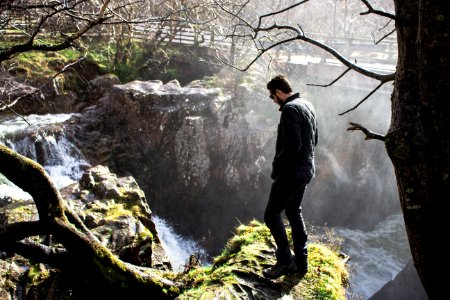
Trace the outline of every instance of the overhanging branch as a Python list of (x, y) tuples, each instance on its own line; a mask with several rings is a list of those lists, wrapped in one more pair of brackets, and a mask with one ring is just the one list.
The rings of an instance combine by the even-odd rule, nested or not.
[(382, 82), (375, 88), (366, 96), (353, 107), (350, 109), (339, 114), (341, 116), (347, 113), (356, 109), (360, 105), (364, 102), (373, 94), (386, 82)]
[(385, 141), (385, 136), (377, 133), (375, 133), (367, 129), (363, 126), (357, 123), (350, 122), (351, 127), (347, 128), (347, 131), (353, 131), (357, 130), (361, 131), (366, 135), (365, 140), (375, 139), (378, 140)]
[(260, 51), (257, 56), (253, 59), (247, 67), (242, 70), (247, 70), (256, 60), (266, 52), (275, 47), (281, 44), (293, 41), (294, 40), (301, 40), (318, 47), (324, 50), (332, 55), (348, 68), (357, 72), (365, 76), (378, 80), (382, 83), (393, 81), (395, 77), (395, 73), (385, 74), (378, 73), (370, 71), (351, 62), (336, 50), (329, 46), (312, 38), (306, 36), (303, 31), (299, 28), (293, 26), (287, 25), (278, 25), (276, 23), (268, 27), (262, 28), (253, 28), (255, 33), (262, 31), (268, 32), (276, 30), (284, 30), (294, 32), (295, 36), (285, 39), (273, 44), (268, 47), (260, 49)]
[(369, 9), (365, 12), (360, 13), (360, 15), (365, 15), (373, 13), (374, 14), (389, 18), (395, 20), (396, 20), (396, 16), (390, 13), (383, 11), (374, 9), (370, 3), (369, 4), (368, 0), (361, 0), (366, 6)]
[(330, 83), (325, 85), (313, 84), (306, 84), (309, 86), (327, 87), (328, 87), (332, 85), (340, 79), (348, 72), (352, 69), (348, 68), (344, 71), (344, 72), (331, 82)]

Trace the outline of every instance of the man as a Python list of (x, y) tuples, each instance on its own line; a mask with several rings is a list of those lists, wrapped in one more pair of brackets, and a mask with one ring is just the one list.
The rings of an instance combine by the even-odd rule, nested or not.
[[(272, 165), (272, 172), (271, 177), (273, 181), (269, 198), (264, 216), (264, 220), (274, 238), (277, 247), (276, 254), (277, 261), (275, 265), (263, 271), (265, 278), (274, 279), (286, 274), (299, 273), (306, 274), (308, 268), (307, 255), (307, 234), (301, 211), (302, 198), (307, 185), (313, 177), (315, 172), (314, 159), (314, 153), (318, 140), (318, 132), (315, 111), (311, 103), (300, 97), (299, 93), (293, 93), (291, 85), (285, 76), (279, 75), (271, 79), (267, 84), (271, 99), (280, 106), (281, 115), (277, 133), (276, 152)], [(294, 258), (291, 253), (285, 227), (280, 214), (284, 210), (292, 230), (292, 237), (295, 256)]]

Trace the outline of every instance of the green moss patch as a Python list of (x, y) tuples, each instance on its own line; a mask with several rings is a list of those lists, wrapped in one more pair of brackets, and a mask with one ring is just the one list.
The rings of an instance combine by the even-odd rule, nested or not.
[(337, 251), (324, 244), (316, 243), (309, 244), (309, 272), (303, 277), (297, 274), (282, 277), (274, 281), (270, 281), (264, 278), (262, 274), (263, 269), (275, 263), (275, 246), (269, 230), (266, 226), (257, 221), (253, 221), (246, 225), (240, 225), (236, 230), (236, 235), (228, 241), (221, 254), (215, 258), (212, 266), (194, 268), (186, 273), (178, 275), (186, 282), (187, 289), (178, 299), (248, 299), (249, 295), (266, 299), (276, 299), (285, 294), (289, 294), (296, 299), (345, 299), (346, 292), (345, 288), (348, 280), (348, 273), (344, 261)]

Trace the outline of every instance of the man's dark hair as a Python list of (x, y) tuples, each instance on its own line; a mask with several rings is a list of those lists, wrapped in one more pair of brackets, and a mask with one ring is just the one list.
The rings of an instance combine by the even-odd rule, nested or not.
[(278, 89), (287, 94), (291, 92), (292, 92), (292, 87), (290, 83), (286, 77), (282, 75), (278, 75), (274, 77), (267, 83), (267, 88), (270, 92), (274, 93), (276, 89)]

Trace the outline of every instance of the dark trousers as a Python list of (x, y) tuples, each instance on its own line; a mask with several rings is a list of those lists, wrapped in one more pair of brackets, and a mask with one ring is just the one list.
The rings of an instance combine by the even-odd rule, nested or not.
[(278, 263), (286, 265), (290, 263), (292, 259), (285, 227), (281, 215), (282, 211), (284, 210), (292, 230), (293, 247), (297, 262), (305, 265), (307, 257), (307, 234), (302, 214), (301, 205), (302, 200), (307, 183), (301, 182), (295, 180), (278, 177), (272, 184), (271, 190), (264, 216), (264, 220), (276, 242), (277, 248), (276, 254)]

